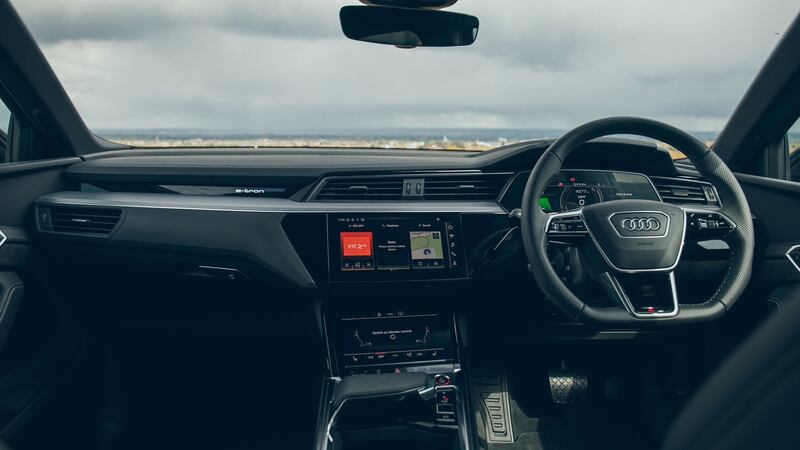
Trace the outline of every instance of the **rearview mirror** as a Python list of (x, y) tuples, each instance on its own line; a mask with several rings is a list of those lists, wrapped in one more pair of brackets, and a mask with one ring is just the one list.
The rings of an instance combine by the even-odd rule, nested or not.
[(475, 16), (436, 10), (370, 6), (344, 6), (340, 12), (340, 19), (343, 32), (350, 39), (367, 42), (392, 45), (404, 48), (464, 46), (472, 44), (477, 37), (479, 22)]

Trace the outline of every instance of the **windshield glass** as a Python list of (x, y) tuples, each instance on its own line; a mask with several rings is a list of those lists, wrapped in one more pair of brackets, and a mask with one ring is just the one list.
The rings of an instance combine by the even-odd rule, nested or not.
[(403, 49), (348, 40), (339, 27), (339, 8), (360, 3), (355, 0), (218, 0), (109, 2), (105, 0), (15, 0), (14, 5), (27, 24), (89, 128), (104, 139), (137, 146), (339, 146), (380, 148), (430, 148), (484, 150), (517, 141), (556, 136), (588, 120), (615, 115), (636, 115), (662, 120), (686, 129), (707, 142), (713, 140), (798, 9), (797, 0), (680, 0), (667, 2), (636, 0), (540, 1), (525, 0), (461, 0), (448, 10), (472, 14), (481, 19), (477, 42), (468, 47)]

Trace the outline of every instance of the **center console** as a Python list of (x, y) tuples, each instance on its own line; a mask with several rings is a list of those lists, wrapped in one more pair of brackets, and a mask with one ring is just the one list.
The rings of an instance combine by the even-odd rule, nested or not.
[(453, 312), (433, 307), (418, 299), (401, 300), (384, 298), (374, 302), (356, 301), (327, 304), (322, 316), (331, 377), (322, 402), (323, 406), (320, 416), (318, 450), (349, 450), (369, 448), (470, 449), (470, 415), (466, 413), (468, 388), (461, 364), (457, 326)]
[(320, 316), (325, 340), (329, 375), (322, 396), (316, 450), (353, 450), (383, 448), (470, 450), (472, 415), (467, 413), (469, 387), (462, 366), (458, 328), (454, 311), (447, 308), (448, 282), (468, 279), (467, 258), (460, 214), (410, 213), (359, 213), (326, 215), (327, 271), (332, 297), (323, 305)]

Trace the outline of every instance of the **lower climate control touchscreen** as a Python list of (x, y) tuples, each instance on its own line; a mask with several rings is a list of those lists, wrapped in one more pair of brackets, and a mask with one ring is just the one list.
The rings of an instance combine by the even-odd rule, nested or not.
[(332, 281), (384, 281), (417, 279), (424, 280), (462, 278), (467, 275), (460, 237), (460, 223), (458, 215), (440, 216), (404, 216), (394, 217), (367, 215), (363, 216), (329, 216), (329, 261)]
[(408, 366), (424, 364), (439, 364), (453, 361), (452, 316), (444, 314), (406, 311), (386, 311), (354, 315), (341, 315), (335, 324), (335, 345), (339, 368), (342, 374), (367, 373), (387, 373), (404, 371)]

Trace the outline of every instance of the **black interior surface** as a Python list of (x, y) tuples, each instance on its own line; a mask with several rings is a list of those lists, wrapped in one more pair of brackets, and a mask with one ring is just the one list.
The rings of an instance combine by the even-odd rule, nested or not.
[[(629, 426), (647, 430), (633, 442), (655, 445), (669, 419), (717, 358), (718, 350), (705, 348), (705, 332), (692, 331), (674, 342), (671, 333), (639, 334), (643, 339), (616, 341), (617, 335), (575, 324), (543, 299), (526, 270), (515, 219), (508, 214), (521, 196), (510, 176), (499, 204), (487, 202), (341, 204), (313, 202), (313, 186), (326, 176), (354, 173), (309, 167), (317, 173), (298, 179), (294, 165), (285, 170), (293, 187), (286, 198), (218, 197), (151, 192), (146, 186), (195, 183), (183, 167), (165, 164), (157, 175), (137, 172), (136, 156), (108, 157), (68, 167), (63, 193), (41, 197), (37, 207), (57, 208), (63, 202), (79, 207), (123, 208), (123, 219), (108, 238), (54, 233), (37, 227), (33, 266), (59, 288), (46, 294), (56, 300), (73, 299), (64, 314), (79, 342), (74, 349), (80, 355), (52, 396), (11, 442), (20, 448), (44, 448), (64, 439), (86, 448), (163, 448), (190, 445), (195, 448), (255, 448), (279, 438), (291, 448), (308, 448), (318, 424), (317, 411), (325, 368), (324, 330), (314, 304), (340, 305), (366, 311), (379, 309), (381, 305), (433, 305), (457, 315), (466, 328), (461, 345), (465, 366), (505, 367), (510, 381), (513, 420), (520, 448), (568, 448), (606, 436), (612, 439)], [(325, 212), (349, 210), (424, 215), (434, 211), (460, 211), (470, 279), (461, 281), (394, 282), (337, 287), (330, 284)], [(542, 143), (474, 157), (410, 156), (421, 174), (450, 163), (455, 170), (514, 173), (539, 154)], [(588, 372), (592, 389), (585, 405), (559, 407), (547, 401), (547, 371), (564, 366), (579, 368)], [(700, 289), (712, 290), (724, 267), (725, 251), (697, 247), (684, 256), (685, 290), (701, 300)], [(568, 164), (577, 169), (594, 165), (591, 154), (628, 154), (632, 149), (662, 155), (656, 148), (624, 140), (589, 145)], [(763, 315), (765, 300), (753, 297), (724, 320), (733, 331), (754, 322), (757, 316), (735, 313), (749, 308)], [(706, 356), (679, 368), (679, 381), (664, 372), (667, 356), (680, 359), (699, 352)], [(345, 449), (375, 446), (375, 435), (350, 432)], [(659, 167), (651, 160), (648, 174), (675, 177), (678, 170), (667, 157)], [(374, 156), (375, 170), (359, 165), (359, 172), (416, 177), (412, 171), (380, 172), (385, 156)], [(598, 165), (617, 170), (631, 170), (630, 161), (621, 156), (617, 164), (605, 157)], [(231, 279), (200, 267), (234, 267), (243, 277)], [(248, 179), (248, 168), (213, 180), (214, 184)], [(608, 398), (600, 391), (607, 379), (621, 390), (618, 397)], [(602, 293), (583, 283), (594, 302), (609, 302)], [(652, 417), (630, 413), (643, 405), (655, 405)], [(261, 177), (262, 184), (283, 185), (286, 176)], [(125, 185), (107, 185), (107, 180), (124, 173)], [(423, 447), (434, 441), (400, 431), (404, 439), (422, 439)], [(263, 154), (264, 164), (282, 156)], [(88, 273), (101, 282), (82, 283)], [(190, 161), (184, 154), (174, 162)]]
[[(311, 405), (317, 404), (322, 384), (322, 356), (309, 305), (270, 305), (269, 296), (246, 287), (219, 286), (200, 280), (169, 282), (154, 280), (119, 292), (118, 275), (90, 292), (83, 291), (80, 304), (74, 304), (71, 314), (83, 331), (77, 359), (69, 369), (59, 388), (30, 425), (14, 439), (20, 448), (48, 448), (68, 442), (72, 448), (257, 448), (271, 445), (277, 437), (299, 448), (312, 447), (316, 411)], [(114, 292), (114, 303), (109, 303), (109, 293)], [(222, 300), (228, 307), (221, 310), (218, 306)], [(291, 385), (291, 389), (275, 387)], [(50, 430), (41, 434), (41, 427)]]
[[(13, 112), (26, 124), (28, 159), (0, 165), (0, 446), (21, 450), (61, 448), (92, 450), (172, 449), (285, 449), (566, 450), (682, 448), (699, 442), (711, 448), (798, 448), (789, 420), (799, 416), (792, 383), (798, 349), (794, 324), (800, 299), (800, 185), (781, 177), (764, 147), (785, 136), (784, 120), (797, 110), (800, 62), (796, 59), (800, 22), (788, 31), (711, 151), (696, 141), (706, 158), (674, 160), (662, 145), (632, 137), (606, 136), (582, 142), (562, 159), (549, 153), (558, 141), (535, 139), (480, 153), (391, 149), (297, 148), (232, 148), (133, 149), (100, 140), (86, 127), (27, 30), (6, 0), (0, 0), (0, 96), (13, 92)], [(599, 257), (580, 209), (594, 210), (608, 233), (617, 231), (610, 208), (628, 203), (686, 215), (682, 236), (668, 243), (669, 256), (678, 259), (672, 277), (635, 285), (618, 276), (634, 303), (626, 306), (601, 273), (587, 268)], [(592, 320), (563, 307), (535, 274), (547, 266), (563, 292), (581, 300), (581, 311), (614, 311), (626, 320)], [(656, 327), (647, 315), (673, 306), (690, 313), (714, 306), (713, 314), (683, 323), (659, 316)], [(554, 156), (560, 166), (530, 182), (556, 191), (549, 199), (525, 188), (535, 166)], [(540, 241), (541, 267), (524, 251), (529, 235)], [(625, 210), (632, 233), (643, 232), (648, 219)], [(735, 224), (746, 227), (749, 247), (737, 246)], [(735, 220), (713, 215), (738, 202)], [(784, 427), (775, 439), (759, 439), (772, 424)], [(531, 229), (525, 210), (541, 213), (542, 223)], [(748, 396), (727, 412), (740, 391)]]
[[(258, 196), (201, 195), (154, 191), (152, 186), (196, 184), (203, 178), (192, 155), (158, 156), (113, 155), (65, 167), (58, 190), (40, 192), (21, 226), (31, 231), (25, 243), (27, 271), (47, 280), (47, 288), (33, 291), (38, 300), (59, 305), (61, 327), (52, 328), (68, 351), (59, 373), (32, 414), (10, 435), (14, 448), (47, 448), (61, 441), (83, 448), (259, 448), (279, 442), (286, 448), (309, 448), (322, 440), (331, 370), (330, 309), (367, 312), (434, 308), (455, 316), (460, 371), (501, 370), (507, 374), (514, 443), (488, 443), (476, 435), (474, 446), (523, 449), (597, 448), (655, 448), (684, 402), (721, 357), (769, 312), (769, 292), (793, 277), (789, 260), (758, 258), (756, 274), (768, 263), (784, 269), (786, 276), (756, 277), (744, 299), (722, 319), (711, 324), (668, 330), (613, 330), (581, 325), (550, 304), (528, 274), (514, 209), (518, 208), (528, 163), (540, 156), (544, 142), (474, 156), (404, 155), (416, 171), (383, 169), (387, 156), (364, 157), (356, 170), (308, 166), (308, 175), (296, 176), (297, 165), (260, 178), (261, 186), (287, 186), (286, 194)], [(333, 282), (329, 245), (330, 217), (459, 215), (467, 279), (387, 280), (339, 284)], [(441, 174), (442, 164), (450, 164), (452, 177), (504, 174), (496, 200), (316, 201), (320, 185), (343, 176), (389, 176), (400, 180)], [(661, 196), (670, 185), (704, 186), (698, 176), (670, 162), (656, 147), (622, 139), (588, 144), (565, 164), (571, 170), (634, 170), (650, 178)], [(394, 423), (396, 409), (383, 408), (383, 419), (338, 431), (343, 448), (399, 447), (448, 448), (459, 443), (453, 434)], [(687, 244), (676, 274), (682, 303), (702, 302), (715, 289), (727, 266), (727, 248), (703, 246), (710, 234)], [(42, 224), (41, 212), (59, 213), (59, 208), (121, 210), (120, 219), (107, 236), (55, 231)], [(581, 404), (559, 405), (549, 399), (548, 375), (561, 369), (586, 373), (590, 388)], [(612, 301), (602, 290), (569, 267), (579, 255), (556, 243), (550, 258), (586, 300), (602, 307)], [(208, 181), (213, 185), (254, 186), (248, 167)], [(264, 152), (245, 159), (269, 165), (285, 157)], [(645, 166), (635, 166), (626, 155), (634, 151), (653, 154)], [(156, 173), (137, 172), (138, 162), (154, 166), (162, 157), (166, 165)], [(109, 182), (118, 175), (126, 181), (120, 185)], [(202, 168), (205, 150), (196, 159)]]

